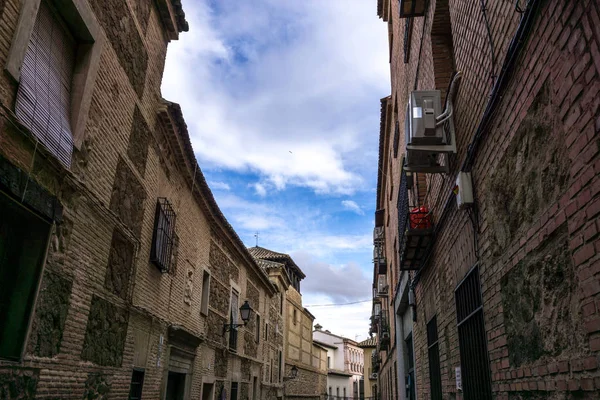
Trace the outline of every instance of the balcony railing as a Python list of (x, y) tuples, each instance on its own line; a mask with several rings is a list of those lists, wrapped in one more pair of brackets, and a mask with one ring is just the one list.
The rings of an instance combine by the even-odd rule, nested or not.
[(398, 221), (400, 244), (399, 252), (400, 258), (400, 270), (413, 270), (418, 269), (426, 255), (426, 251), (433, 239), (433, 227), (431, 214), (427, 208), (418, 204), (419, 200), (417, 195), (415, 201), (411, 204), (407, 183), (406, 171), (402, 169), (397, 206), (398, 210)]

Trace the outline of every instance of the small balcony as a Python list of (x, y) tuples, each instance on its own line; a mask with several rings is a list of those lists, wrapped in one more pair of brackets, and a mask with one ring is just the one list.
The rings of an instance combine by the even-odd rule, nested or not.
[(387, 264), (386, 259), (384, 254), (384, 250), (383, 243), (374, 245), (373, 256), (373, 261), (375, 265), (375, 268), (378, 274), (387, 274)]
[(379, 275), (378, 277), (377, 292), (377, 297), (382, 298), (388, 297), (389, 290), (389, 286), (387, 282), (387, 278), (386, 275)]
[(421, 203), (421, 198), (419, 191), (424, 192), (427, 188), (422, 188), (417, 184), (409, 191), (407, 184), (407, 179), (406, 170), (402, 169), (398, 200), (398, 220), (400, 244), (399, 252), (400, 258), (399, 266), (400, 270), (414, 270), (419, 269), (433, 240), (434, 229), (430, 210)]

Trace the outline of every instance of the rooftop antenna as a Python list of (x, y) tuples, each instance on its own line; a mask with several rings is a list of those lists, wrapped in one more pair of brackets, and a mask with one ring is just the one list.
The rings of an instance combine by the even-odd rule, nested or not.
[(254, 236), (256, 239), (256, 247), (258, 247), (259, 236), (259, 232), (256, 232), (254, 235)]

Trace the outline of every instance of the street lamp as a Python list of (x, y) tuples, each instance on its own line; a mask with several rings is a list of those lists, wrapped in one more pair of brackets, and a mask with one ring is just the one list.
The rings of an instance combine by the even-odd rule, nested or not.
[(226, 332), (231, 331), (231, 330), (241, 326), (245, 326), (248, 322), (250, 318), (251, 308), (247, 300), (246, 300), (242, 306), (240, 308), (240, 313), (243, 324), (238, 324), (233, 322), (232, 320), (230, 324), (224, 324), (223, 327), (223, 334), (224, 336)]
[(298, 370), (296, 366), (294, 366), (296, 365), (292, 366), (289, 376), (283, 378), (284, 381), (292, 380), (297, 378)]

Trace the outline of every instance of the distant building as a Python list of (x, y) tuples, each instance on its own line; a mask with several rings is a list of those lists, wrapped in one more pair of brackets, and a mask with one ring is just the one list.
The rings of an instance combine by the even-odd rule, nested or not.
[(313, 335), (315, 342), (327, 349), (327, 394), (329, 399), (334, 400), (360, 399), (364, 398), (364, 382), (363, 378), (364, 368), (364, 353), (362, 348), (353, 340), (336, 335), (327, 330), (323, 331), (321, 325), (316, 325)]
[[(317, 344), (313, 343), (312, 325), (315, 317), (308, 310), (302, 306), (302, 297), (300, 291), (300, 282), (305, 276), (301, 269), (288, 254), (280, 253), (264, 248), (256, 246), (248, 249), (283, 295), (279, 300), (278, 308), (283, 317), (282, 323), (270, 328), (282, 335), (283, 341), (277, 350), (277, 363), (282, 366), (279, 380), (283, 385), (281, 393), (286, 399), (318, 400), (325, 394), (326, 374), (326, 349)], [(288, 379), (294, 366), (298, 370), (296, 379)], [(283, 353), (279, 350), (281, 346), (285, 349)]]
[(362, 348), (364, 353), (363, 359), (364, 359), (363, 377), (364, 385), (364, 399), (377, 399), (377, 386), (378, 368), (373, 361), (373, 355), (377, 356), (376, 350), (377, 342), (376, 336), (365, 340), (359, 343), (358, 347)]

